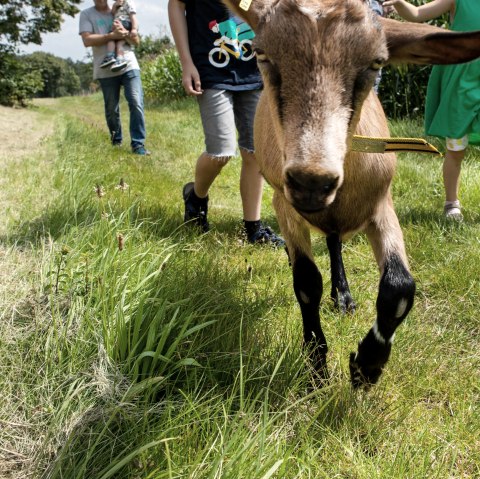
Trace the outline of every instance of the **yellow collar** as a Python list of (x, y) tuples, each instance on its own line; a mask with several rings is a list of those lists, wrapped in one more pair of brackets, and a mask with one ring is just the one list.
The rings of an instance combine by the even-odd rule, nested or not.
[(408, 151), (428, 153), (442, 156), (441, 154), (434, 146), (423, 139), (419, 138), (391, 138), (369, 137), (354, 135), (351, 149), (354, 151), (366, 153), (381, 153), (399, 151)]

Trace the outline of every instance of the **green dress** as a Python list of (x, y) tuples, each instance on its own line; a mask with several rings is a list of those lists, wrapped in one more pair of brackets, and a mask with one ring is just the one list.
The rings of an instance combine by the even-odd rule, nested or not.
[[(425, 117), (425, 128), (428, 135), (458, 139), (468, 134), (470, 144), (480, 144), (480, 59), (472, 62), (456, 65), (437, 65), (432, 68), (427, 90)], [(454, 20), (451, 29), (458, 31), (467, 31), (480, 30), (480, 0), (457, 0)]]

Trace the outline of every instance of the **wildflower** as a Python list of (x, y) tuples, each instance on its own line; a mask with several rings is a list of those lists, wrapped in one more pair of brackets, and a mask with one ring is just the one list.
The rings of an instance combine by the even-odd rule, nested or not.
[(94, 187), (94, 190), (99, 198), (103, 197), (105, 194), (105, 192), (102, 185), (98, 184)]
[(119, 184), (116, 187), (116, 189), (118, 189), (124, 192), (129, 188), (129, 185), (125, 182), (123, 178), (120, 178)]
[(117, 236), (118, 243), (118, 247), (119, 251), (122, 251), (124, 246), (124, 238), (122, 234), (120, 232)]

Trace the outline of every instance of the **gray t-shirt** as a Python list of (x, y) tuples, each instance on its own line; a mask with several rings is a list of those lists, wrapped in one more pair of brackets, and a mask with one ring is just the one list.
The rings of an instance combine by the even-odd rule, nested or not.
[[(123, 70), (119, 72), (113, 72), (108, 68), (101, 69), (100, 66), (107, 52), (107, 44), (92, 47), (94, 67), (93, 78), (96, 79), (108, 78), (118, 76), (123, 74), (127, 71), (136, 69), (140, 69), (132, 47), (125, 41), (125, 60), (128, 61), (128, 66)], [(80, 15), (79, 28), (79, 33), (87, 32), (97, 34), (108, 34), (112, 29), (113, 17), (111, 13), (105, 13), (99, 12), (95, 7), (91, 7), (82, 11)]]

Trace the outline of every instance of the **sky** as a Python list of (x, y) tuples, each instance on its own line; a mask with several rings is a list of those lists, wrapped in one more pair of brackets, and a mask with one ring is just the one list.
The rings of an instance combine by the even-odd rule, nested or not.
[[(65, 15), (60, 33), (51, 33), (43, 35), (43, 41), (42, 45), (28, 45), (21, 50), (26, 53), (31, 53), (35, 51), (39, 51), (51, 53), (62, 58), (70, 58), (75, 61), (83, 61), (87, 59), (86, 57), (88, 50), (84, 47), (78, 32), (79, 13), (73, 18)], [(170, 34), (167, 9), (168, 0), (136, 0), (137, 15), (139, 23), (139, 33), (142, 35), (149, 35), (162, 36), (165, 34)], [(79, 6), (80, 10), (93, 6), (93, 0), (83, 0)], [(112, 5), (112, 0), (108, 3)]]

